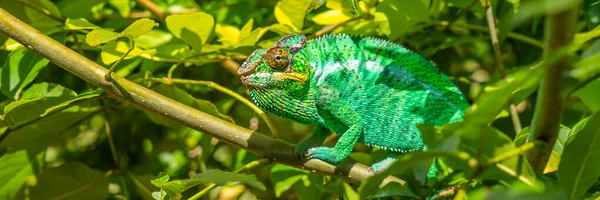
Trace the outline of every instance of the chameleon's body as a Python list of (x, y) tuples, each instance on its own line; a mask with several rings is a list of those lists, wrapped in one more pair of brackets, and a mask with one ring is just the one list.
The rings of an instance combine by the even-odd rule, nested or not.
[[(449, 78), (443, 74), (422, 57), (396, 44), (381, 39), (353, 37), (342, 34), (325, 36), (306, 42), (306, 37), (299, 35), (284, 37), (268, 50), (258, 49), (250, 56), (238, 71), (244, 84), (249, 87), (252, 100), (260, 107), (277, 115), (285, 117), (300, 123), (317, 125), (312, 136), (298, 145), (297, 151), (311, 159), (318, 159), (334, 164), (342, 162), (350, 153), (357, 142), (385, 149), (392, 152), (389, 157), (374, 165), (373, 169), (378, 172), (386, 168), (394, 161), (393, 154), (422, 150), (424, 146), (417, 124), (441, 125), (450, 122), (463, 120), (463, 109), (468, 106), (462, 94)], [(334, 148), (319, 146), (328, 135), (329, 130), (336, 132), (340, 137)]]

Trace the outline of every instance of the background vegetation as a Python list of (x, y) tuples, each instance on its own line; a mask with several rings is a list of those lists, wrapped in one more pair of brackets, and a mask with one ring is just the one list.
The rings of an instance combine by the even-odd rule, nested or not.
[[(181, 198), (230, 199), (359, 199), (371, 197), (466, 199), (600, 199), (600, 65), (600, 27), (600, 5), (595, 0), (480, 0), (144, 0), (1, 0), (0, 6), (0, 199), (177, 199)], [(329, 33), (338, 33), (385, 38), (414, 50), (434, 63), (454, 80), (472, 104), (464, 121), (439, 127), (419, 126), (430, 151), (405, 154), (389, 171), (375, 176), (365, 167), (383, 156), (383, 151), (358, 145), (346, 163), (337, 167), (318, 161), (302, 162), (294, 156), (292, 146), (310, 133), (312, 128), (264, 113), (247, 100), (247, 89), (241, 84), (236, 72), (241, 62), (256, 48), (268, 48), (285, 34), (304, 34), (312, 38)], [(434, 156), (440, 172), (437, 177), (426, 180), (425, 173)], [(336, 141), (334, 133), (324, 144), (333, 145)]]

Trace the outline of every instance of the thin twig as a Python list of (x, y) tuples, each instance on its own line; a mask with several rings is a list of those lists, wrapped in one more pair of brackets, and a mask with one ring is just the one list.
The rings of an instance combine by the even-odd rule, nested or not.
[(332, 31), (336, 28), (340, 26), (342, 26), (352, 21), (364, 18), (365, 17), (355, 17), (357, 18), (352, 18), (348, 20), (338, 23), (330, 25), (329, 25), (314, 33), (314, 34), (307, 37), (308, 39), (312, 39), (326, 34)]
[[(482, 5), (486, 8), (486, 16), (489, 29), (490, 36), (493, 48), (494, 56), (496, 63), (497, 69), (502, 79), (506, 79), (506, 73), (504, 70), (504, 65), (500, 48), (499, 43), (495, 21), (493, 13), (493, 9), (492, 5), (490, 1), (482, 1)], [(515, 133), (519, 133), (521, 131), (522, 127), (520, 120), (519, 114), (514, 104), (513, 100), (511, 95), (509, 102), (510, 102), (509, 108), (512, 122)]]
[[(253, 161), (238, 169), (233, 172), (236, 173), (240, 173), (247, 170), (251, 169), (257, 166), (269, 164), (270, 162), (270, 160), (265, 158), (262, 159)], [(201, 197), (217, 186), (217, 184), (214, 184), (214, 183), (207, 186), (202, 190), (191, 197), (187, 200), (195, 200)]]
[(160, 7), (159, 7), (153, 2), (149, 0), (135, 0), (137, 5), (138, 5), (149, 10), (152, 14), (158, 18), (159, 20), (164, 21), (165, 17), (165, 15)]
[(102, 110), (104, 118), (104, 125), (111, 153), (114, 164), (114, 169), (119, 169), (119, 165), (116, 148), (114, 142), (111, 132), (110, 124), (109, 123), (105, 104), (104, 103), (102, 100), (99, 100), (100, 105), (102, 106)]
[[(537, 40), (527, 36), (512, 32), (509, 32), (506, 37), (516, 40), (535, 46), (543, 49), (545, 45), (541, 42)], [(489, 27), (482, 26), (469, 24), (457, 23), (453, 23), (451, 24), (447, 21), (438, 21), (433, 23), (443, 26), (455, 26), (472, 30), (487, 32), (491, 32), (489, 28)]]
[(71, 30), (69, 31), (71, 35), (72, 35), (74, 39), (74, 43), (76, 44), (78, 52), (82, 55), (84, 55), (84, 52), (80, 42), (75, 31), (73, 30)]

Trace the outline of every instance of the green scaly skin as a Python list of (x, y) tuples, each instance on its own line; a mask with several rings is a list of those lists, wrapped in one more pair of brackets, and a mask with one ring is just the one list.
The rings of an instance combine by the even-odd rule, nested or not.
[[(309, 159), (319, 159), (332, 164), (338, 164), (348, 157), (357, 141), (369, 146), (382, 148), (390, 152), (387, 158), (371, 166), (376, 173), (384, 170), (392, 164), (398, 154), (425, 149), (417, 124), (440, 125), (463, 120), (463, 110), (469, 106), (460, 91), (449, 79), (425, 59), (403, 47), (384, 40), (367, 37), (352, 37), (342, 34), (331, 34), (307, 42), (304, 35), (291, 35), (283, 37), (269, 50), (259, 49), (252, 53), (238, 71), (242, 81), (250, 90), (251, 98), (258, 106), (267, 111), (303, 124), (313, 124), (317, 126), (312, 136), (297, 146), (297, 153)], [(335, 131), (340, 137), (334, 148), (320, 146), (330, 131)]]

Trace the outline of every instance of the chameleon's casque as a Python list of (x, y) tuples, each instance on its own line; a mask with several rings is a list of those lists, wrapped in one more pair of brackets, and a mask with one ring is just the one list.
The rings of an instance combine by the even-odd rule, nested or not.
[[(394, 154), (422, 150), (424, 146), (417, 124), (438, 125), (463, 120), (463, 111), (468, 105), (461, 93), (451, 80), (425, 59), (413, 52), (396, 44), (384, 40), (367, 37), (351, 37), (343, 34), (329, 35), (307, 41), (304, 35), (292, 35), (284, 37), (268, 50), (260, 49), (251, 54), (238, 71), (242, 81), (249, 89), (252, 100), (261, 108), (277, 115), (305, 124), (313, 124), (317, 125), (313, 135), (298, 146), (296, 151), (310, 159), (315, 158), (334, 164), (342, 162), (350, 153), (357, 142), (394, 152), (387, 158), (372, 166), (376, 172), (383, 170), (393, 162)], [(328, 129), (335, 132), (341, 137), (334, 148), (319, 146), (328, 135)]]

